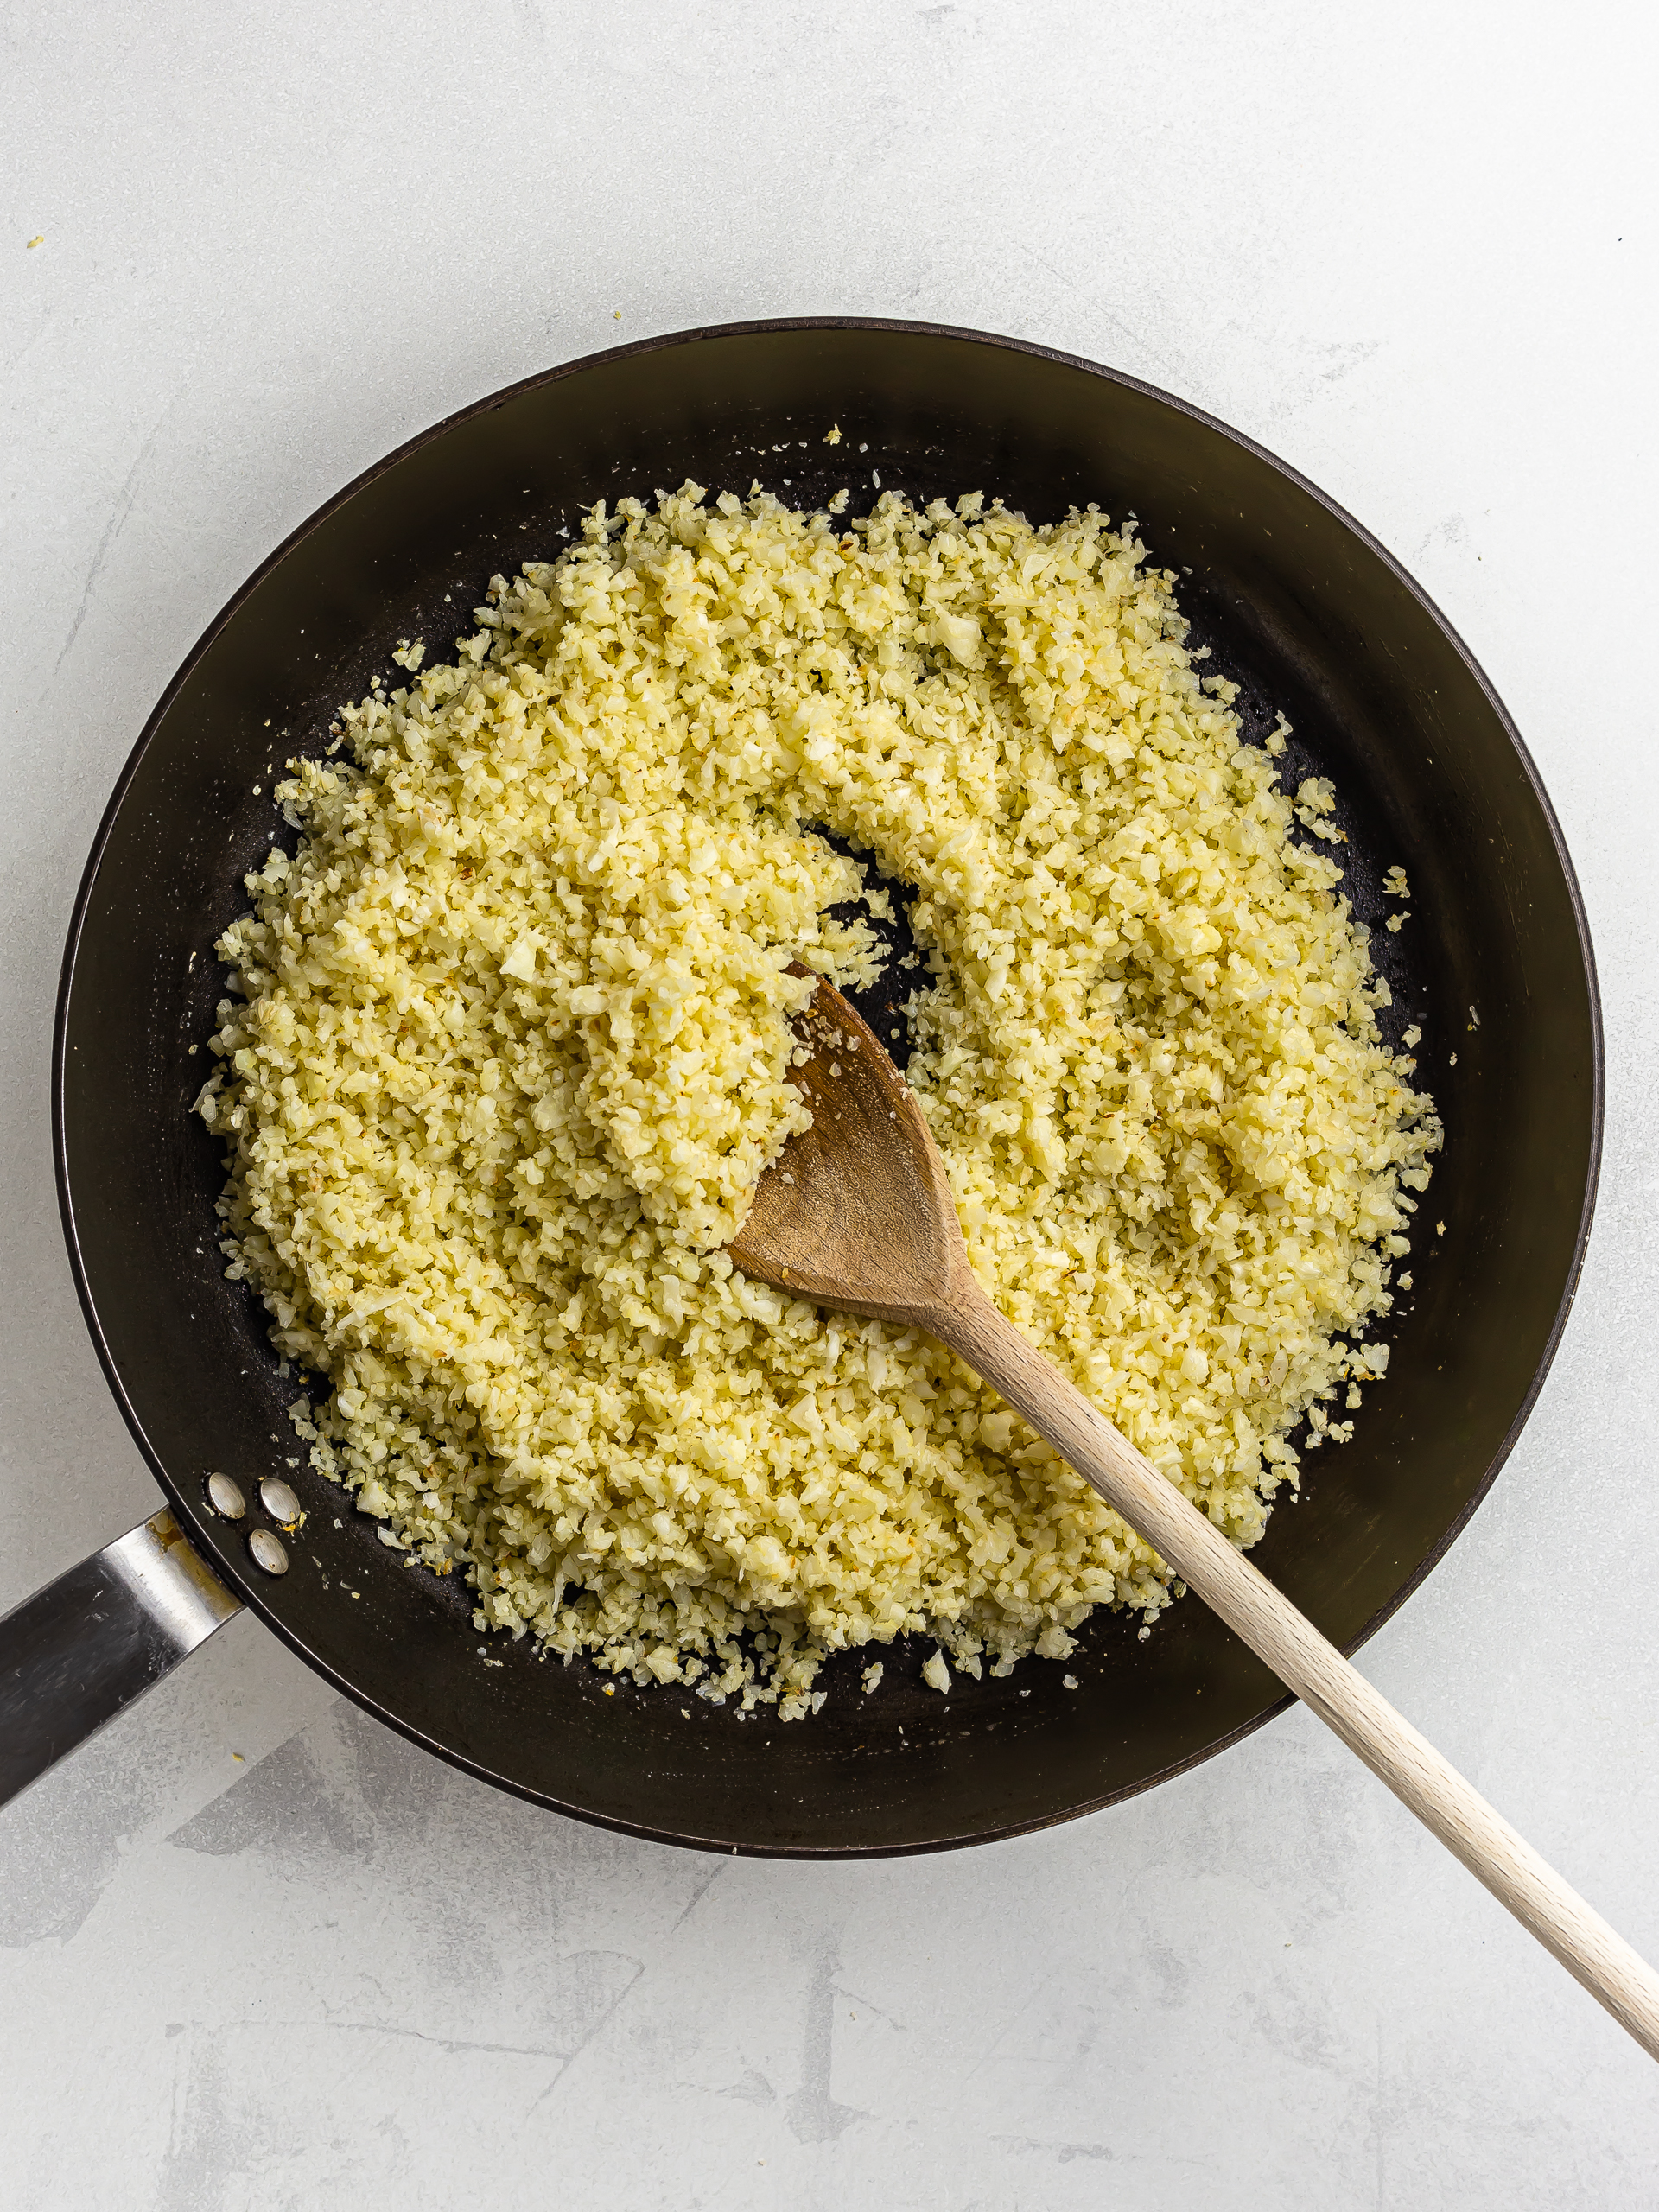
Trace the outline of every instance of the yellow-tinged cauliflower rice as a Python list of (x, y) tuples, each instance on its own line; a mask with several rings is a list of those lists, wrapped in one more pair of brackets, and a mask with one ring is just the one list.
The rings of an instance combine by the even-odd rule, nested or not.
[(299, 760), (279, 793), (302, 841), (249, 880), (254, 906), (219, 946), (236, 975), (198, 1110), (231, 1141), (226, 1252), (265, 1300), (278, 1350), (334, 1386), (295, 1421), (391, 1543), (474, 1584), (479, 1620), (618, 1671), (805, 1712), (825, 1653), (925, 1630), (969, 1671), (1071, 1649), (1070, 1632), (1100, 1602), (1158, 1613), (1170, 1596), (1161, 1561), (975, 1376), (927, 1338), (792, 1302), (723, 1256), (760, 1173), (804, 1116), (789, 1077), (794, 956), (844, 985), (869, 981), (879, 953), (867, 925), (830, 912), (861, 892), (861, 871), (814, 833), (835, 833), (916, 887), (912, 1079), (947, 1167), (976, 1268), (1000, 1305), (1236, 1543), (1255, 1540), (1306, 1414), (1314, 1444), (1352, 1433), (1327, 1409), (1387, 1361), (1357, 1338), (1379, 1313), (1440, 1125), (1381, 1040), (1374, 1013), (1388, 1001), (1325, 855), (1293, 837), (1294, 816), (1329, 839), (1329, 786), (1280, 793), (1272, 753), (1241, 743), (1230, 683), (1195, 667), (1168, 575), (1094, 509), (1040, 529), (976, 496), (916, 512), (892, 493), (856, 523), (685, 489), (592, 514), (578, 549), (493, 584), (452, 666), (401, 652), (410, 683), (342, 711), (346, 764)]

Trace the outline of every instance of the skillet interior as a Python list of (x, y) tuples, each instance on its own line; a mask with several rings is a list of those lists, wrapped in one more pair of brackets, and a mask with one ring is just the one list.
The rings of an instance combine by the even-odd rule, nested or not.
[[(116, 794), (87, 871), (65, 961), (54, 1115), (66, 1227), (93, 1338), (132, 1429), (202, 1552), (294, 1647), (366, 1708), (454, 1762), (550, 1807), (671, 1841), (804, 1857), (916, 1851), (987, 1840), (1076, 1815), (1146, 1787), (1230, 1743), (1285, 1701), (1269, 1672), (1193, 1599), (1179, 1605), (1145, 1644), (1118, 1618), (1097, 1615), (1069, 1670), (1041, 1661), (941, 1698), (918, 1679), (930, 1644), (890, 1654), (882, 1692), (865, 1700), (852, 1656), (831, 1662), (820, 1716), (787, 1727), (666, 1690), (643, 1692), (471, 1631), (465, 1594), (399, 1562), (339, 1493), (305, 1468), (282, 1410), (298, 1386), (278, 1375), (256, 1301), (222, 1278), (213, 1230), (221, 1148), (190, 1115), (223, 977), (209, 950), (276, 830), (271, 774), (295, 749), (321, 750), (336, 702), (360, 694), (402, 637), (444, 657), (492, 570), (556, 551), (582, 507), (695, 478), (711, 493), (760, 482), (803, 505), (850, 484), (855, 511), (875, 499), (869, 472), (920, 499), (982, 488), (1042, 520), (1089, 500), (1138, 519), (1156, 559), (1187, 569), (1180, 595), (1217, 668), (1244, 682), (1247, 727), (1261, 735), (1281, 707), (1297, 728), (1286, 770), (1334, 777), (1356, 908), (1375, 919), (1382, 871), (1406, 866), (1414, 921), (1373, 940), (1446, 1124), (1446, 1146), (1424, 1205), (1386, 1386), (1369, 1392), (1352, 1445), (1309, 1456), (1304, 1503), (1281, 1504), (1254, 1558), (1336, 1642), (1351, 1649), (1399, 1604), (1445, 1549), (1501, 1465), (1546, 1369), (1577, 1279), (1600, 1134), (1599, 1033), (1587, 937), (1555, 822), (1503, 711), (1465, 651), (1416, 588), (1356, 526), (1273, 459), (1170, 398), (1083, 362), (973, 334), (887, 323), (755, 325), (650, 342), (539, 378), (436, 427), (350, 487), (276, 553), (218, 620), (156, 710)], [(202, 1480), (211, 1469), (289, 1474), (309, 1512), (285, 1579), (259, 1577), (239, 1535), (206, 1510)]]

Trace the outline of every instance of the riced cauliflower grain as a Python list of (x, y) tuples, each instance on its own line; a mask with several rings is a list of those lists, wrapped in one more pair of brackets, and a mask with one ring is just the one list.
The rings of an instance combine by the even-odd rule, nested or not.
[(1071, 1631), (1103, 1602), (1155, 1617), (1171, 1597), (1163, 1563), (986, 1386), (925, 1336), (817, 1310), (741, 1275), (724, 1255), (760, 1174), (806, 1116), (790, 1080), (796, 957), (843, 986), (869, 982), (880, 956), (864, 922), (844, 918), (861, 872), (815, 833), (835, 833), (916, 887), (911, 1077), (939, 1146), (976, 1270), (1001, 1306), (1236, 1543), (1252, 1543), (1298, 1457), (1287, 1435), (1323, 1402), (1382, 1371), (1359, 1337), (1381, 1313), (1440, 1128), (1376, 1029), (1387, 991), (1340, 895), (1337, 860), (1294, 833), (1335, 841), (1329, 785), (1278, 789), (1274, 756), (1242, 743), (1230, 683), (1192, 665), (1170, 576), (1094, 509), (1039, 529), (976, 495), (917, 512), (892, 493), (855, 523), (688, 486), (658, 503), (596, 509), (560, 560), (497, 580), (452, 664), (399, 646), (409, 684), (341, 711), (342, 759), (297, 761), (279, 794), (300, 847), (273, 851), (219, 950), (234, 972), (198, 1110), (230, 1144), (225, 1250), (266, 1302), (278, 1352), (327, 1380), (328, 1395), (292, 1409), (316, 1463), (428, 1566), (472, 1581), (477, 1621), (632, 1675), (804, 1714), (825, 1653), (925, 1631), (939, 1643), (925, 1678), (1073, 1649)]

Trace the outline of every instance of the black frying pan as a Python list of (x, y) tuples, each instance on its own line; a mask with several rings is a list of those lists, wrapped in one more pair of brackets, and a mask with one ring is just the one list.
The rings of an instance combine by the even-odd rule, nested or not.
[[(1193, 1599), (1139, 1643), (1132, 1621), (1097, 1615), (1069, 1669), (1039, 1661), (941, 1698), (918, 1678), (928, 1646), (892, 1651), (879, 1694), (860, 1694), (854, 1656), (830, 1662), (822, 1714), (792, 1726), (600, 1676), (469, 1629), (467, 1595), (400, 1562), (344, 1497), (304, 1467), (283, 1411), (299, 1385), (278, 1374), (257, 1302), (223, 1278), (213, 1234), (221, 1147), (189, 1114), (224, 979), (210, 950), (276, 830), (270, 775), (295, 749), (321, 750), (335, 703), (361, 694), (400, 638), (423, 634), (433, 659), (463, 627), (490, 572), (557, 551), (579, 509), (695, 478), (711, 492), (761, 482), (802, 505), (850, 484), (856, 511), (874, 500), (870, 474), (918, 499), (983, 488), (1040, 520), (1090, 500), (1138, 520), (1155, 557), (1184, 571), (1181, 597), (1259, 737), (1282, 708), (1296, 728), (1285, 772), (1334, 777), (1357, 912), (1381, 920), (1380, 874), (1397, 861), (1410, 876), (1412, 922), (1372, 941), (1395, 988), (1394, 1030), (1421, 1024), (1420, 1075), (1440, 1103), (1447, 1138), (1417, 1233), (1386, 1385), (1370, 1393), (1352, 1445), (1308, 1455), (1304, 1502), (1281, 1504), (1254, 1558), (1336, 1643), (1351, 1649), (1390, 1614), (1444, 1552), (1503, 1465), (1546, 1371), (1572, 1297), (1588, 1224), (1599, 1152), (1601, 1053), (1591, 948), (1553, 813), (1508, 716), (1462, 645), (1391, 557), (1301, 478), (1219, 423), (1126, 377), (1033, 346), (948, 329), (838, 319), (740, 326), (641, 343), (532, 379), (436, 425), (332, 500), (245, 585), (192, 653), (149, 721), (101, 825), (69, 931), (55, 1042), (54, 1122), (64, 1225), (86, 1317), (111, 1387), (189, 1544), (127, 1538), (0, 1623), (0, 1713), (10, 1678), (15, 1787), (133, 1694), (241, 1598), (315, 1668), (372, 1713), (460, 1767), (552, 1808), (670, 1842), (804, 1857), (912, 1852), (998, 1838), (1106, 1805), (1211, 1755), (1287, 1702), (1270, 1673)], [(207, 1507), (207, 1472), (290, 1475), (308, 1514), (280, 1579), (251, 1564), (248, 1530)]]

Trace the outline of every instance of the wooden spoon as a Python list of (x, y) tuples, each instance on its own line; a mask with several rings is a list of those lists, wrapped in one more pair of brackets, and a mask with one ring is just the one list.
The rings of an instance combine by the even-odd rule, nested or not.
[(811, 1128), (792, 1138), (760, 1181), (749, 1215), (728, 1251), (745, 1273), (812, 1301), (926, 1331), (985, 1377), (1611, 2012), (1650, 2054), (1659, 2058), (1659, 1977), (1385, 1700), (1332, 1644), (996, 1310), (974, 1276), (942, 1164), (916, 1100), (873, 1032), (835, 988), (821, 980), (798, 1029), (809, 1056), (791, 1073), (813, 1111)]

